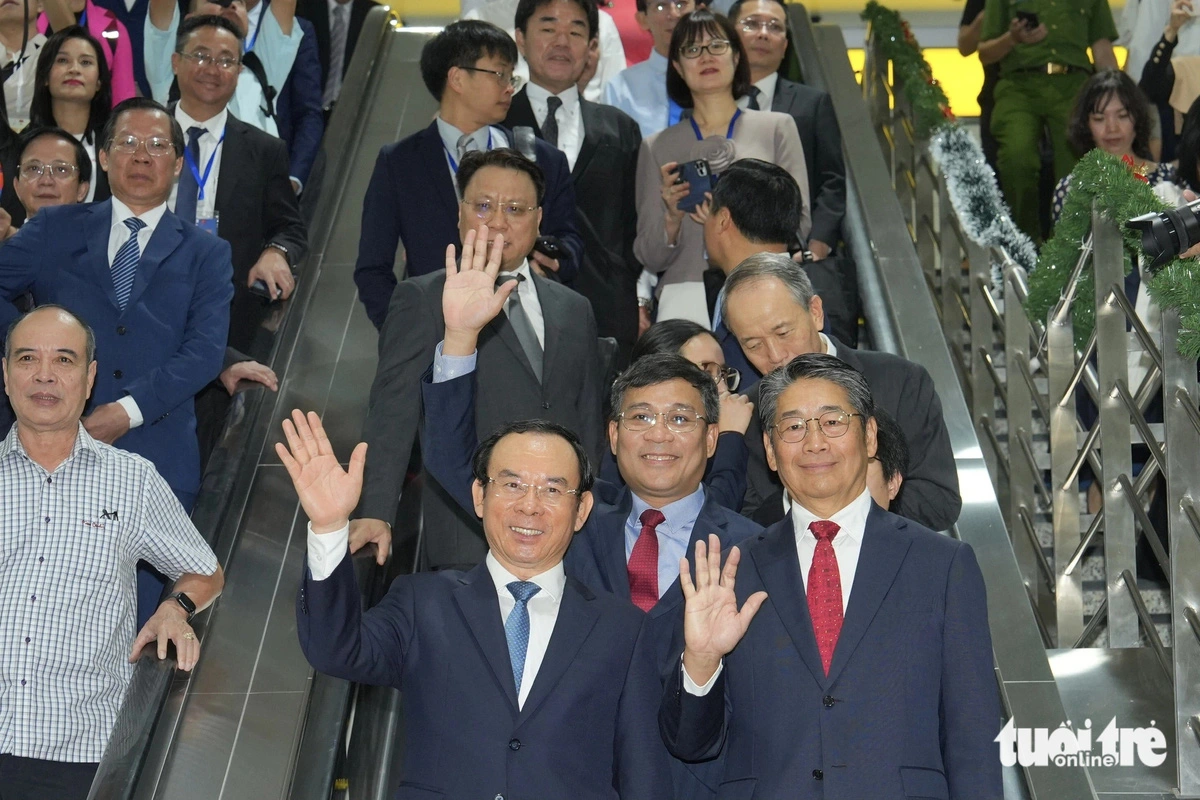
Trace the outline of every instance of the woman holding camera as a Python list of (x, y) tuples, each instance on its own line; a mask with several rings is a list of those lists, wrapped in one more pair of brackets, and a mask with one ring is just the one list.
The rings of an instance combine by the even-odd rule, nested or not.
[(682, 107), (691, 111), (690, 117), (642, 141), (637, 177), (638, 231), (633, 250), (647, 273), (658, 278), (658, 319), (684, 318), (710, 328), (703, 278), (706, 267), (703, 227), (710, 208), (705, 190), (734, 160), (754, 157), (784, 167), (798, 182), (804, 199), (802, 215), (796, 222), (798, 244), (804, 242), (811, 226), (808, 179), (804, 153), (793, 119), (787, 114), (744, 108), (750, 104), (750, 67), (736, 28), (723, 16), (701, 9), (683, 17), (672, 32), (670, 67), (667, 72), (667, 95)]

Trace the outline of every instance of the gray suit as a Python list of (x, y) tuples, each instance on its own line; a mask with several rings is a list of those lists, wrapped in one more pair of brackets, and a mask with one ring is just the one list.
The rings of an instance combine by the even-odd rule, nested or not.
[[(538, 382), (514, 332), (503, 312), (481, 332), (478, 343), (476, 430), (481, 439), (506, 421), (540, 417), (565, 425), (579, 435), (592, 458), (599, 458), (603, 439), (596, 323), (588, 300), (568, 288), (536, 276), (533, 280), (545, 320), (545, 348), (542, 383)], [(445, 330), (441, 300), (445, 277), (444, 270), (401, 281), (393, 294), (379, 341), (379, 364), (371, 392), (363, 439), (369, 443), (361, 516), (392, 521), (421, 419), (421, 376), (429, 369)], [(477, 518), (463, 511), (436, 481), (427, 480), (423, 499), (425, 550), (430, 568), (468, 567), (481, 561), (488, 550)]]

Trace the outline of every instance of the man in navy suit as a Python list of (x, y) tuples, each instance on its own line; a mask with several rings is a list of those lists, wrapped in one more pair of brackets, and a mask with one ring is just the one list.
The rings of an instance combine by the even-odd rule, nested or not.
[(654, 723), (660, 687), (641, 612), (611, 594), (597, 593), (565, 574), (562, 557), (592, 507), (592, 471), (580, 440), (563, 427), (544, 421), (509, 423), (484, 440), (474, 460), (473, 506), (483, 523), (489, 547), (485, 562), (471, 570), (402, 575), (378, 605), (363, 613), (348, 551), (349, 522), (362, 486), (366, 444), (357, 445), (347, 471), (341, 468), (316, 415), (296, 412), (283, 424), (288, 446), (276, 445), (309, 519), (307, 565), (297, 601), (298, 634), (306, 656), (316, 669), (345, 679), (400, 688), (406, 699), (407, 746), (398, 799), (481, 797), (665, 800), (672, 797), (667, 755)]
[(686, 607), (681, 665), (670, 672), (659, 721), (667, 746), (677, 757), (694, 760), (724, 756), (725, 770), (718, 796), (828, 800), (901, 800), (918, 796), (954, 800), (998, 800), (1003, 797), (1000, 763), (993, 739), (1000, 730), (1000, 706), (994, 671), (983, 578), (970, 546), (882, 510), (872, 502), (866, 483), (868, 461), (877, 446), (871, 392), (862, 374), (831, 355), (807, 354), (772, 372), (761, 382), (759, 411), (771, 466), (778, 470), (793, 501), (792, 514), (730, 554), (723, 569), (718, 538), (696, 544), (696, 577), (682, 565), (680, 578)]
[(275, 116), (280, 138), (286, 143), (289, 155), (289, 177), (297, 195), (306, 184), (319, 151), (325, 128), (325, 119), (321, 104), (322, 92), (322, 73), (317, 53), (317, 43), (312, 23), (297, 16), (296, 22), (304, 33), (293, 67), (275, 100)]
[[(353, 277), (370, 320), (381, 329), (397, 282), (393, 268), (398, 244), (404, 245), (407, 276), (411, 277), (441, 270), (447, 245), (461, 246), (457, 227), (459, 198), (453, 181), (463, 154), (470, 151), (522, 146), (511, 131), (498, 125), (509, 111), (513, 90), (512, 70), (517, 58), (516, 45), (506, 32), (489, 23), (473, 20), (453, 22), (424, 46), (420, 69), (426, 86), (439, 103), (438, 117), (428, 128), (381, 149), (364, 201), (359, 251)], [(536, 138), (529, 144), (545, 177), (546, 189), (542, 207), (542, 235), (556, 237), (565, 249), (564, 258), (553, 259), (536, 250), (529, 254), (531, 267), (568, 285), (574, 280), (582, 260), (583, 246), (577, 229), (574, 188), (565, 155), (542, 140)]]

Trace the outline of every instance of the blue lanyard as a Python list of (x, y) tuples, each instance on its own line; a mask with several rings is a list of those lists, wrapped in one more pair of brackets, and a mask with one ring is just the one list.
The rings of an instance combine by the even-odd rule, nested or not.
[(682, 108), (673, 100), (668, 99), (669, 104), (668, 117), (668, 127), (675, 125), (682, 119)]
[(86, 29), (87, 21), (87, 11), (86, 6), (78, 20), (78, 25)]
[[(732, 139), (736, 122), (742, 113), (742, 109), (738, 108), (730, 121), (727, 132), (725, 139)], [(695, 133), (697, 140), (703, 140), (703, 136), (698, 126), (693, 117), (689, 117), (689, 121)]]
[[(443, 139), (442, 143), (451, 169), (454, 174), (457, 174), (458, 169), (458, 165)], [(487, 150), (490, 151), (493, 145), (492, 134), (489, 127), (487, 145)]]
[(187, 165), (194, 177), (199, 188), (198, 200), (203, 201), (205, 198), (205, 187), (215, 160), (216, 155), (223, 143), (225, 136), (224, 131), (221, 137), (208, 160), (203, 176), (200, 175), (198, 167), (191, 153), (190, 149), (185, 148), (184, 157)]
[(268, 11), (268, 0), (262, 0), (258, 21), (251, 36), (247, 39), (244, 49), (245, 53), (253, 50), (255, 44), (263, 21), (263, 17)]

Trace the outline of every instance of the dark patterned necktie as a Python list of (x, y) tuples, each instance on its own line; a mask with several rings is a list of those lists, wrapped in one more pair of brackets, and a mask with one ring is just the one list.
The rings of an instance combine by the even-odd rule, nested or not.
[(641, 530), (629, 557), (627, 568), (632, 602), (644, 611), (649, 611), (659, 600), (658, 575), (659, 549), (656, 530), (657, 526), (666, 520), (661, 510), (648, 509), (640, 515)]

